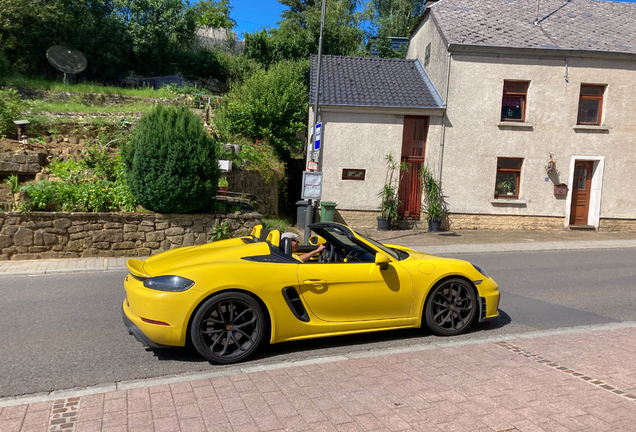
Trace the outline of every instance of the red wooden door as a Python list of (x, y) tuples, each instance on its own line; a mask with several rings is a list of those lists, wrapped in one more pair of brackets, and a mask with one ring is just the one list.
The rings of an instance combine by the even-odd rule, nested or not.
[(588, 220), (590, 193), (593, 165), (593, 161), (575, 161), (573, 185), (572, 190), (572, 199), (570, 215), (570, 225), (588, 225)]
[(421, 185), (420, 174), (424, 161), (425, 150), (428, 127), (428, 117), (412, 116), (405, 116), (404, 120), (402, 150), (401, 161), (409, 163), (409, 168), (407, 172), (402, 172), (399, 187), (399, 197), (401, 204), (398, 212), (403, 219), (419, 220), (420, 216), (421, 202)]

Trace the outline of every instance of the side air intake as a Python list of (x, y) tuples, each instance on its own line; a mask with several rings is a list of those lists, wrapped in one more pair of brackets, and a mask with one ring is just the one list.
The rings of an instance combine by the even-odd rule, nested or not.
[(282, 289), (282, 294), (288, 306), (296, 318), (303, 322), (309, 322), (310, 320), (306, 310), (300, 298), (298, 293), (294, 287), (286, 287)]

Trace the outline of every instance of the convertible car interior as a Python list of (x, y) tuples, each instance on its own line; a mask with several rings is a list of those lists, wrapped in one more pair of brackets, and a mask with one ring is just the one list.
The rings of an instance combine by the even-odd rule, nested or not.
[[(307, 264), (324, 263), (373, 263), (375, 259), (375, 251), (356, 239), (354, 235), (340, 228), (317, 223), (309, 226), (319, 237), (312, 237), (316, 244), (300, 245), (295, 253), (302, 254), (315, 250), (320, 242), (325, 244), (325, 249), (317, 256), (306, 262)], [(270, 231), (258, 227), (247, 240), (251, 242), (267, 242), (270, 247), (270, 257), (248, 257), (243, 259), (258, 261), (281, 262), (298, 262), (292, 255), (292, 243), (290, 238), (280, 238), (280, 232), (276, 230)], [(405, 252), (389, 249), (382, 245), (376, 244), (397, 259), (404, 259), (409, 255)], [(375, 243), (375, 241), (367, 239)]]

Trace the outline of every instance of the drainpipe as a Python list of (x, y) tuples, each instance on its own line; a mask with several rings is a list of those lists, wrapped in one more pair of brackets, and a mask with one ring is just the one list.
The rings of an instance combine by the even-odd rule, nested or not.
[(450, 51), (448, 54), (446, 81), (445, 95), (444, 99), (445, 103), (444, 106), (445, 110), (443, 118), (442, 131), (440, 146), (440, 157), (439, 168), (438, 181), (441, 186), (442, 180), (442, 174), (443, 160), (445, 140), (445, 133), (447, 113), (448, 102), (449, 86), (450, 70), (452, 54)]

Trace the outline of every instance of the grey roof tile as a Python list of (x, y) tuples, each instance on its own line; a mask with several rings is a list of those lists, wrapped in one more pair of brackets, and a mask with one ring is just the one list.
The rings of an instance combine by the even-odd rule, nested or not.
[[(383, 59), (375, 58), (328, 56), (323, 56), (319, 102), (324, 105), (334, 105), (380, 107), (419, 108), (442, 108), (443, 102), (418, 60)], [(311, 55), (310, 104), (314, 104), (317, 64), (317, 56)]]
[(443, 0), (430, 6), (430, 12), (447, 42), (453, 44), (458, 44), (531, 48), (544, 48), (636, 53), (636, 4), (607, 1), (581, 0), (541, 0), (537, 26), (537, 0)]

